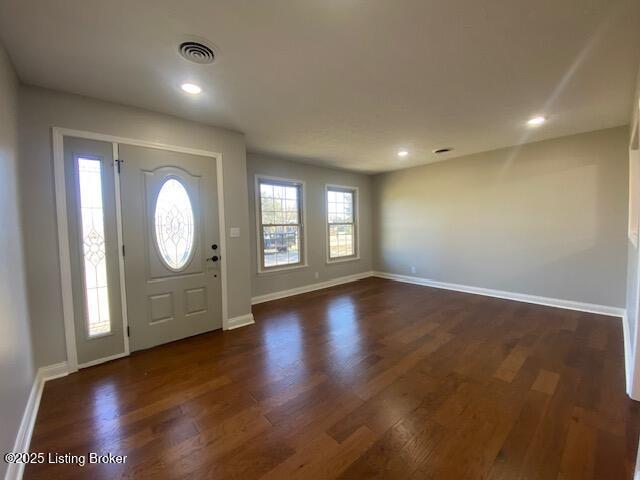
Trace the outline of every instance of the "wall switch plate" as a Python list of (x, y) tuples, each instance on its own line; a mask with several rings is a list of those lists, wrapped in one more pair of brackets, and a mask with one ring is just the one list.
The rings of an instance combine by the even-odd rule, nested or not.
[(315, 279), (318, 279), (319, 277), (319, 272), (315, 272)]
[(229, 230), (229, 236), (232, 238), (236, 238), (240, 237), (240, 228), (238, 227), (231, 227)]
[(415, 266), (411, 266), (411, 273), (415, 274), (416, 272), (416, 268)]

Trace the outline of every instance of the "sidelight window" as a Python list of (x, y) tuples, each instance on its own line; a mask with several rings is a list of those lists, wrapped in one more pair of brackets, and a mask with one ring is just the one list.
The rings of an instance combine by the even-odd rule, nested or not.
[(102, 175), (101, 168), (102, 162), (98, 159), (78, 158), (77, 162), (79, 190), (79, 198), (81, 222), (81, 234), (83, 257), (83, 261), (87, 332), (89, 337), (95, 337), (111, 333), (111, 325), (105, 241), (104, 214), (102, 190)]

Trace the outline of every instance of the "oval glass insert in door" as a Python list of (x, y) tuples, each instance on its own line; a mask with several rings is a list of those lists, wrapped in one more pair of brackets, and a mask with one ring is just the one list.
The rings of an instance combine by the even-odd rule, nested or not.
[(194, 211), (187, 190), (181, 182), (175, 178), (168, 178), (160, 189), (154, 211), (155, 236), (156, 244), (162, 260), (169, 269), (176, 271), (183, 269), (189, 262), (192, 256), (194, 248)]

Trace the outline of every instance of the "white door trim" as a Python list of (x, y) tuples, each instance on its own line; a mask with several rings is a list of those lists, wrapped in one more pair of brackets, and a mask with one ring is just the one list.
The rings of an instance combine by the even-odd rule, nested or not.
[[(56, 127), (52, 127), (55, 193), (58, 236), (58, 243), (64, 324), (67, 355), (68, 372), (75, 372), (80, 367), (98, 364), (113, 359), (113, 356), (101, 359), (79, 366), (77, 356), (72, 289), (71, 260), (69, 244), (66, 193), (66, 184), (64, 168), (64, 137), (73, 137), (107, 142), (113, 145), (114, 160), (118, 160), (118, 145), (123, 144), (144, 147), (215, 158), (218, 195), (218, 208), (221, 256), (221, 281), (222, 323), (224, 331), (230, 328), (228, 317), (227, 294), (226, 231), (224, 200), (222, 154), (217, 152), (159, 143), (86, 131)], [(121, 287), (121, 298), (125, 352), (114, 357), (128, 356), (130, 352), (129, 341), (127, 334), (126, 288), (124, 274), (124, 261), (121, 248), (119, 250), (119, 268)], [(118, 241), (122, 246), (122, 226), (119, 178), (116, 173), (115, 180), (117, 230)]]
[[(123, 331), (124, 346), (125, 352), (120, 356), (128, 356), (130, 352), (129, 336), (127, 330), (128, 324), (127, 303), (126, 288), (124, 271), (124, 258), (122, 249), (118, 248), (118, 263), (120, 282), (120, 292), (122, 309)], [(120, 187), (118, 167), (119, 153), (119, 143), (112, 143), (114, 163), (113, 161), (115, 193), (116, 223), (117, 237), (118, 245), (123, 245), (123, 236), (122, 223)], [(110, 360), (111, 358), (100, 359), (99, 363)], [(78, 365), (80, 367), (91, 366), (89, 365)], [(94, 365), (95, 362), (88, 362)]]

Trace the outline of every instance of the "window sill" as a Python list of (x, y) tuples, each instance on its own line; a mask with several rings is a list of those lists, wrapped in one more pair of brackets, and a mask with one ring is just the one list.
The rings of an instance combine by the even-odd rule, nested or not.
[(308, 264), (305, 263), (300, 265), (286, 266), (274, 268), (264, 269), (259, 269), (257, 273), (259, 276), (266, 275), (274, 273), (287, 273), (285, 272), (301, 269), (308, 268)]
[(112, 329), (112, 331), (104, 333), (97, 334), (92, 336), (88, 334), (85, 334), (85, 340), (89, 341), (96, 340), (115, 335), (115, 333)]
[(326, 260), (326, 264), (332, 264), (350, 262), (357, 261), (361, 260), (360, 259), (359, 255), (354, 257), (349, 257), (332, 259), (328, 259)]

